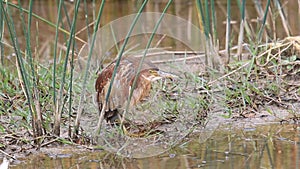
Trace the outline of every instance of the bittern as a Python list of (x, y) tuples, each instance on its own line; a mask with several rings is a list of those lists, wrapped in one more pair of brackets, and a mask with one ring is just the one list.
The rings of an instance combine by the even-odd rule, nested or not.
[(106, 96), (109, 88), (112, 76), (116, 63), (116, 61), (114, 61), (104, 68), (99, 74), (95, 84), (95, 88), (97, 93), (97, 101), (100, 112), (105, 108), (104, 113), (104, 118), (108, 123), (112, 124), (116, 124), (120, 119), (127, 103), (131, 88), (134, 87), (131, 100), (129, 105), (133, 106), (142, 101), (146, 97), (150, 94), (151, 88), (151, 82), (164, 78), (173, 78), (177, 76), (160, 70), (153, 64), (145, 61), (143, 64), (136, 82), (135, 87), (133, 85), (134, 80), (137, 73), (140, 61), (138, 58), (132, 57), (127, 57), (122, 59), (121, 60), (119, 66), (116, 73), (114, 81), (112, 83), (111, 91), (109, 97), (107, 101), (106, 106), (104, 106), (106, 100)]

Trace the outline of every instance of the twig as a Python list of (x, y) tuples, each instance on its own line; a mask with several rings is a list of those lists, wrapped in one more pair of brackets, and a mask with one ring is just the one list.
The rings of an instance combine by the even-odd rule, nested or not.
[(0, 152), (5, 155), (15, 160), (17, 159), (13, 156), (7, 153), (0, 149)]

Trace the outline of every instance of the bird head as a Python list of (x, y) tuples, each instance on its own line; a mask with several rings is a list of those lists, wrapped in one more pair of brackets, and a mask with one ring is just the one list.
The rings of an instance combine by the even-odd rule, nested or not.
[(145, 75), (145, 78), (151, 81), (155, 81), (161, 79), (174, 79), (179, 77), (175, 75), (174, 74), (162, 71), (158, 69), (151, 69), (147, 71), (149, 72), (147, 73), (149, 73), (147, 77)]

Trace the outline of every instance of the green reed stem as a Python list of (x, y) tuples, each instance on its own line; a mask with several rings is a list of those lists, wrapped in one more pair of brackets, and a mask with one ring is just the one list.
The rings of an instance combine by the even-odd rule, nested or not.
[(4, 48), (2, 42), (3, 42), (4, 28), (4, 24), (3, 11), (4, 13), (3, 6), (3, 2), (1, 2), (0, 5), (0, 59), (1, 57), (0, 63), (3, 67), (4, 63)]
[[(65, 3), (62, 3), (63, 10), (66, 17), (68, 27), (71, 29), (72, 24), (71, 26), (72, 23), (71, 20), (69, 16), (68, 8), (66, 7)], [(61, 21), (62, 27), (64, 30), (64, 24), (62, 20)], [(77, 48), (76, 41), (74, 41), (75, 45), (76, 50)]]
[(287, 18), (285, 13), (283, 9), (283, 7), (280, 1), (279, 0), (275, 0), (273, 1), (276, 7), (279, 12), (283, 26), (285, 31), (288, 37), (289, 36), (291, 35), (291, 30), (290, 26), (288, 22), (288, 18)]
[[(90, 39), (89, 23), (89, 21), (88, 17), (85, 17), (86, 29), (87, 27), (86, 32), (87, 30), (87, 35), (88, 39)], [(84, 7), (85, 15), (88, 16), (88, 8), (86, 0), (84, 0)], [(89, 42), (89, 40), (87, 41)]]
[[(237, 3), (240, 11), (241, 17), (243, 21), (244, 29), (243, 31), (246, 31), (246, 34), (249, 39), (254, 39), (253, 38), (253, 34), (254, 35), (252, 32), (248, 22), (246, 21), (248, 20), (245, 20), (246, 4), (246, 0), (242, 0), (242, 5), (240, 1), (241, 0), (237, 0)], [(250, 41), (253, 42), (252, 40)]]
[[(241, 14), (240, 33), (239, 31), (238, 42), (238, 51), (237, 53), (239, 60), (242, 60), (242, 45), (244, 37), (245, 21), (245, 0), (243, 0), (242, 3), (242, 5), (239, 5)], [(241, 2), (238, 0), (238, 4), (239, 3)]]
[(105, 1), (106, 0), (102, 0), (97, 18), (94, 29), (92, 40), (92, 43), (91, 41), (88, 57), (88, 59), (84, 75), (84, 79), (82, 82), (82, 90), (79, 103), (77, 115), (75, 121), (74, 133), (77, 134), (78, 134), (79, 125), (79, 121), (84, 108), (83, 103), (84, 105), (84, 97), (85, 97), (87, 81), (89, 69), (90, 68), (91, 60), (93, 52), (95, 41), (97, 36), (97, 32), (100, 24), (100, 20), (104, 9)]
[[(25, 21), (23, 9), (21, 5), (21, 1), (19, 0), (18, 0), (19, 8), (21, 19), (22, 26), (26, 41), (26, 54), (29, 61), (29, 63), (28, 61), (31, 71), (31, 76), (33, 79), (32, 85), (34, 89), (33, 91), (35, 91), (36, 88), (37, 90), (37, 76), (35, 73), (33, 59), (31, 47), (31, 29), (32, 11), (32, 4), (33, 4), (32, 0), (30, 0), (29, 5), (28, 22), (27, 29), (26, 31), (26, 26)], [(35, 93), (35, 97), (38, 97), (38, 93), (33, 92)]]
[(231, 62), (230, 61), (230, 42), (231, 38), (230, 40), (231, 24), (230, 25), (231, 21), (231, 0), (227, 0), (227, 15), (226, 30), (226, 42), (225, 47), (227, 54), (228, 59), (227, 63)]
[[(34, 17), (43, 22), (54, 28), (56, 28), (56, 24), (55, 24), (36, 14), (32, 13), (32, 17)], [(68, 31), (64, 29), (59, 27), (59, 31), (63, 32), (65, 34), (70, 36), (70, 32), (68, 32)], [(18, 9), (19, 7), (16, 5), (12, 3), (8, 2), (6, 2), (7, 6), (11, 6)], [(74, 37), (81, 42), (85, 43), (86, 42), (81, 39), (77, 37)], [(24, 12), (29, 13), (29, 11), (25, 9), (23, 9)]]
[[(76, 21), (77, 21), (78, 10), (80, 5), (80, 0), (76, 1), (74, 14), (70, 32), (70, 35), (67, 44), (66, 54), (63, 66), (63, 73), (60, 86), (60, 92), (59, 94), (62, 99), (63, 96), (63, 89), (65, 84), (66, 78), (67, 66), (69, 58), (71, 45), (75, 36)], [(54, 124), (53, 133), (58, 136), (60, 135), (60, 129), (61, 113), (62, 115), (65, 99), (63, 99), (60, 109), (55, 113), (55, 117)]]
[[(63, 3), (61, 4), (64, 12), (64, 14), (66, 18), (68, 28), (71, 29), (71, 24), (72, 24), (71, 20), (69, 16), (68, 10), (65, 4), (66, 3)], [(62, 24), (63, 24), (63, 23), (61, 20)]]
[(61, 20), (61, 8), (63, 1), (64, 0), (60, 0), (58, 5), (58, 9), (57, 13), (58, 12), (55, 31), (54, 49), (53, 55), (54, 53), (53, 60), (53, 78), (52, 82), (53, 92), (53, 100), (54, 108), (54, 112), (58, 112), (57, 107), (58, 109), (56, 94), (56, 72), (57, 56), (57, 46), (58, 40), (59, 28), (59, 24)]
[(265, 24), (266, 26), (266, 21), (267, 17), (270, 4), (270, 0), (268, 0), (267, 3), (265, 10), (263, 19), (261, 28), (260, 28), (258, 36), (258, 43), (260, 43), (262, 38), (262, 34), (264, 30)]
[(217, 26), (216, 16), (215, 5), (214, 0), (212, 0), (210, 1), (211, 5), (211, 9), (212, 17), (211, 15), (212, 23), (212, 27), (213, 31), (212, 29), (213, 37), (213, 41), (216, 46), (217, 44), (217, 37), (218, 39)]
[[(74, 67), (74, 63), (75, 47), (76, 43), (75, 42), (75, 38), (73, 38), (72, 41), (72, 51), (70, 65), (70, 72), (69, 89), (69, 106), (68, 115), (69, 125), (68, 136), (71, 137), (71, 122), (72, 106), (72, 102), (73, 94), (72, 96), (73, 89), (72, 91), (73, 87), (73, 81)], [(74, 34), (75, 36), (75, 31)]]
[[(35, 123), (36, 125), (35, 129), (36, 128), (38, 135), (38, 136), (42, 136), (44, 128), (42, 124), (43, 123), (42, 118), (42, 113), (40, 107), (40, 101), (38, 87), (38, 83), (37, 79), (38, 77), (33, 60), (33, 57), (31, 47), (31, 30), (32, 12), (33, 0), (30, 0), (29, 5), (28, 23), (27, 30), (27, 34), (26, 41), (27, 51), (29, 59), (29, 64), (31, 68), (31, 72), (33, 80), (33, 91), (34, 95), (33, 98), (35, 110), (37, 116), (35, 117), (37, 118)], [(23, 11), (22, 12), (23, 14)]]
[(204, 27), (204, 32), (207, 40), (208, 38), (209, 40), (209, 29), (206, 28), (210, 26), (206, 24), (204, 16), (204, 12), (201, 1), (200, 0), (196, 0), (196, 3), (197, 9), (201, 16), (202, 24)]
[(206, 31), (208, 35), (209, 34), (211, 33), (210, 30), (211, 30), (210, 27), (210, 17), (209, 6), (208, 8), (209, 4), (208, 0), (205, 0), (204, 6), (205, 16), (204, 15), (205, 19), (205, 23), (204, 21), (205, 25), (205, 33)]
[(122, 57), (122, 55), (124, 51), (129, 39), (136, 24), (140, 16), (148, 1), (149, 0), (145, 0), (139, 9), (138, 12), (135, 17), (125, 38), (117, 57), (116, 64), (114, 68), (113, 72), (109, 86), (105, 99), (105, 103), (103, 107), (102, 105), (102, 109), (100, 113), (100, 117), (98, 121), (96, 132), (96, 134), (99, 134), (101, 131), (101, 125), (104, 117), (104, 113), (106, 106), (108, 103), (109, 98), (112, 88), (113, 83)]
[(112, 34), (115, 45), (117, 51), (119, 54), (120, 51), (117, 40), (116, 39), (115, 33), (111, 24), (110, 23), (110, 28), (112, 29), (110, 29)]
[(136, 86), (137, 81), (140, 74), (140, 71), (142, 67), (143, 63), (149, 48), (150, 48), (152, 42), (158, 28), (159, 27), (162, 20), (164, 16), (164, 15), (169, 7), (173, 1), (174, 0), (169, 0), (160, 17), (156, 24), (150, 37), (145, 48), (143, 55), (139, 63), (139, 66), (135, 77), (133, 82), (133, 86), (131, 88), (129, 97), (127, 102), (125, 111), (123, 117), (124, 119), (125, 115), (125, 114), (128, 110), (132, 96), (134, 90)]
[(109, 86), (108, 91), (106, 95), (106, 104), (107, 104), (109, 97), (109, 96), (111, 92), (112, 85), (114, 81), (116, 74), (118, 68), (122, 57), (122, 55), (124, 51), (132, 32), (140, 16), (148, 1), (149, 0), (145, 0), (139, 9), (139, 10), (133, 21), (133, 22), (130, 27), (129, 31), (126, 36), (123, 45), (121, 47), (120, 52), (118, 54), (115, 67), (112, 76), (111, 81)]
[[(31, 85), (30, 84), (27, 73), (25, 72), (27, 72), (25, 68), (24, 63), (20, 49), (20, 48), (17, 35), (15, 30), (15, 26), (13, 21), (9, 6), (7, 5), (6, 11), (3, 5), (1, 5), (4, 16), (5, 21), (7, 25), (11, 41), (12, 41), (13, 47), (16, 55), (17, 61), (17, 68), (21, 69), (19, 71), (22, 79), (21, 79), (24, 83), (24, 93), (27, 99), (28, 104), (29, 106), (29, 110), (32, 117), (34, 119), (36, 116), (36, 115), (33, 109), (32, 108), (33, 103), (32, 102), (32, 97), (31, 99), (32, 94), (30, 88)], [(35, 138), (38, 134), (35, 129), (33, 128), (33, 134)], [(32, 127), (36, 127), (35, 126), (34, 120), (32, 120)]]

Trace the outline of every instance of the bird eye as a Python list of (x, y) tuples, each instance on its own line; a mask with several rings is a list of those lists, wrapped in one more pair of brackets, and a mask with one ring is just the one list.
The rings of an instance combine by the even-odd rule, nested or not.
[(155, 70), (149, 70), (149, 73), (153, 74), (157, 74), (157, 71)]

